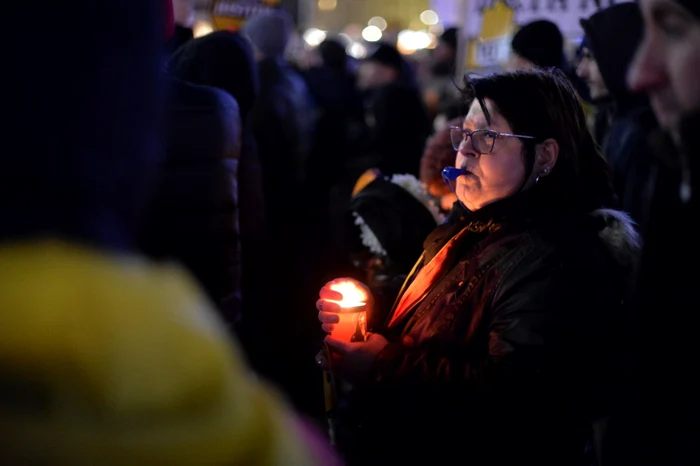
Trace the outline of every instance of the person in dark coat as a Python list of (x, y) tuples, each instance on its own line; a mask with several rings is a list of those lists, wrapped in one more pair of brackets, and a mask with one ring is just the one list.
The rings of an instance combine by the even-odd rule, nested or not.
[(351, 71), (348, 64), (348, 56), (344, 46), (339, 39), (329, 38), (319, 45), (318, 49), (322, 63), (307, 70), (304, 74), (309, 89), (316, 103), (319, 112), (315, 143), (309, 162), (309, 180), (306, 186), (306, 198), (323, 222), (329, 213), (329, 194), (336, 187), (342, 178), (345, 166), (349, 158), (357, 155), (358, 145), (357, 135), (364, 117), (361, 97), (356, 86), (356, 76)]
[(169, 83), (166, 156), (161, 168), (140, 238), (140, 247), (150, 257), (159, 261), (175, 261), (184, 265), (197, 279), (233, 331), (241, 324), (241, 260), (239, 218), (238, 180), (241, 133), (239, 106), (233, 97), (218, 89), (194, 85), (170, 76)]
[(426, 140), (432, 131), (432, 126), (424, 103), (416, 82), (415, 72), (392, 44), (381, 43), (374, 52), (363, 61), (358, 72), (358, 85), (364, 93), (365, 119), (367, 130), (357, 167), (353, 174), (353, 180), (368, 168), (377, 168), (386, 175), (399, 174), (411, 174), (418, 177), (420, 159)]
[(300, 199), (307, 181), (309, 158), (315, 142), (317, 127), (316, 104), (302, 76), (290, 66), (284, 56), (293, 26), (290, 17), (286, 12), (279, 10), (252, 16), (245, 22), (241, 32), (251, 40), (258, 66), (260, 79), (260, 91), (250, 115), (252, 129), (258, 148), (263, 170), (263, 186), (266, 203), (266, 217), (272, 229), (288, 226), (298, 218), (297, 213), (278, 209), (279, 202), (284, 198)]
[(599, 11), (587, 19), (581, 20), (581, 24), (586, 34), (582, 60), (577, 69), (578, 75), (588, 83), (590, 96), (605, 110), (606, 102), (612, 104), (612, 111), (609, 115), (607, 134), (602, 143), (602, 150), (611, 167), (614, 186), (621, 202), (621, 208), (630, 213), (635, 221), (641, 222), (649, 200), (647, 182), (654, 160), (647, 141), (648, 135), (656, 129), (657, 123), (646, 95), (631, 93), (626, 86), (626, 73), (643, 34), (643, 20), (638, 5), (631, 2), (615, 5)]
[(239, 34), (227, 31), (218, 31), (188, 42), (170, 59), (168, 69), (172, 75), (190, 83), (221, 89), (238, 102), (241, 122), (241, 146), (238, 170), (238, 198), (242, 267), (242, 319), (240, 332), (247, 348), (252, 350), (247, 343), (253, 338), (250, 333), (260, 305), (258, 298), (262, 293), (260, 288), (265, 281), (264, 265), (267, 249), (267, 229), (266, 225), (262, 170), (256, 142), (253, 134), (250, 116), (259, 92), (259, 78), (250, 43)]
[(240, 34), (250, 39), (258, 66), (260, 79), (260, 92), (250, 113), (250, 122), (262, 166), (262, 183), (269, 236), (269, 260), (263, 263), (269, 274), (264, 286), (266, 291), (257, 299), (264, 303), (258, 310), (257, 350), (260, 372), (281, 385), (299, 408), (319, 418), (323, 415), (323, 397), (321, 384), (309, 384), (316, 374), (313, 362), (318, 334), (314, 313), (309, 313), (305, 303), (313, 299), (315, 285), (311, 279), (311, 261), (308, 256), (319, 253), (306, 236), (312, 210), (306, 204), (304, 194), (309, 178), (309, 164), (317, 133), (317, 106), (302, 76), (291, 66), (284, 56), (293, 26), (291, 18), (282, 9), (270, 12), (253, 15), (244, 24)]

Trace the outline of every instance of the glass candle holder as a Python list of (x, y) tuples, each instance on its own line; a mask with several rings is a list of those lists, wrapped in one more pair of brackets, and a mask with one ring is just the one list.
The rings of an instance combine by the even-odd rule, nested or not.
[(365, 341), (367, 328), (367, 306), (365, 300), (368, 298), (366, 292), (351, 281), (341, 281), (330, 286), (331, 289), (340, 293), (343, 298), (339, 301), (335, 301), (341, 308), (338, 314), (339, 322), (335, 324), (330, 336), (334, 339), (346, 342)]
[(358, 303), (347, 307), (340, 303), (342, 312), (338, 312), (339, 322), (335, 324), (330, 336), (334, 339), (346, 342), (365, 341), (366, 337), (367, 318), (366, 307), (366, 303)]

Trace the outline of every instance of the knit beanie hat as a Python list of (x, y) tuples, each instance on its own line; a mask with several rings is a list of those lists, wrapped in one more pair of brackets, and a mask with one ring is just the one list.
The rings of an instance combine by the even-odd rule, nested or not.
[(258, 14), (249, 18), (243, 25), (242, 31), (251, 41), (256, 48), (266, 57), (278, 57), (284, 55), (293, 27), (292, 21), (288, 14), (283, 10), (276, 10)]
[(564, 41), (562, 34), (558, 26), (553, 22), (546, 20), (538, 20), (522, 26), (512, 39), (511, 46), (513, 51), (522, 57), (530, 61), (540, 67), (559, 67), (563, 64), (564, 55), (563, 51)]

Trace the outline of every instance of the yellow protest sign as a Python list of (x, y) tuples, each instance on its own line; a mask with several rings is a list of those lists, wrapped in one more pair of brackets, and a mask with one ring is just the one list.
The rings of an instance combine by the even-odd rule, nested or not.
[(495, 0), (482, 10), (482, 20), (481, 31), (478, 37), (470, 41), (467, 50), (467, 57), (466, 61), (468, 68), (485, 68), (497, 66), (507, 60), (510, 46), (510, 38), (515, 26), (515, 10), (501, 0)]

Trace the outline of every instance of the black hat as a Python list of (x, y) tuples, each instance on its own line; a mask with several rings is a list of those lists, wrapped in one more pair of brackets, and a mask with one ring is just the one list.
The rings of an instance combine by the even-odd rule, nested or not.
[(221, 30), (190, 41), (179, 48), (174, 54), (169, 63), (169, 69), (176, 76), (188, 82), (199, 85), (217, 87), (227, 92), (236, 99), (240, 108), (241, 117), (245, 120), (252, 110), (259, 91), (259, 83), (258, 70), (254, 60), (253, 50), (250, 42), (241, 35), (237, 33)]
[(458, 46), (458, 29), (453, 27), (454, 28), (449, 28), (444, 31), (439, 39), (442, 43), (443, 42), (449, 46), (456, 51)]
[(561, 32), (557, 25), (550, 21), (546, 20), (538, 20), (522, 26), (512, 39), (511, 46), (514, 52), (533, 63), (537, 66), (546, 68), (551, 67), (561, 67), (564, 59), (564, 40)]
[(408, 272), (423, 250), (423, 243), (426, 238), (437, 226), (437, 222), (428, 208), (404, 188), (383, 177), (378, 177), (358, 193), (351, 202), (350, 209), (369, 228), (385, 251), (387, 256), (398, 269)]
[(581, 25), (585, 33), (585, 46), (592, 52), (606, 86), (611, 94), (618, 98), (630, 94), (627, 88), (626, 79), (627, 70), (632, 60), (644, 33), (644, 25), (642, 15), (638, 5), (634, 2), (625, 2), (598, 11), (589, 18), (580, 20)]
[(371, 55), (366, 58), (367, 61), (374, 61), (386, 66), (391, 67), (403, 74), (406, 64), (401, 54), (394, 46), (384, 43), (382, 43)]

